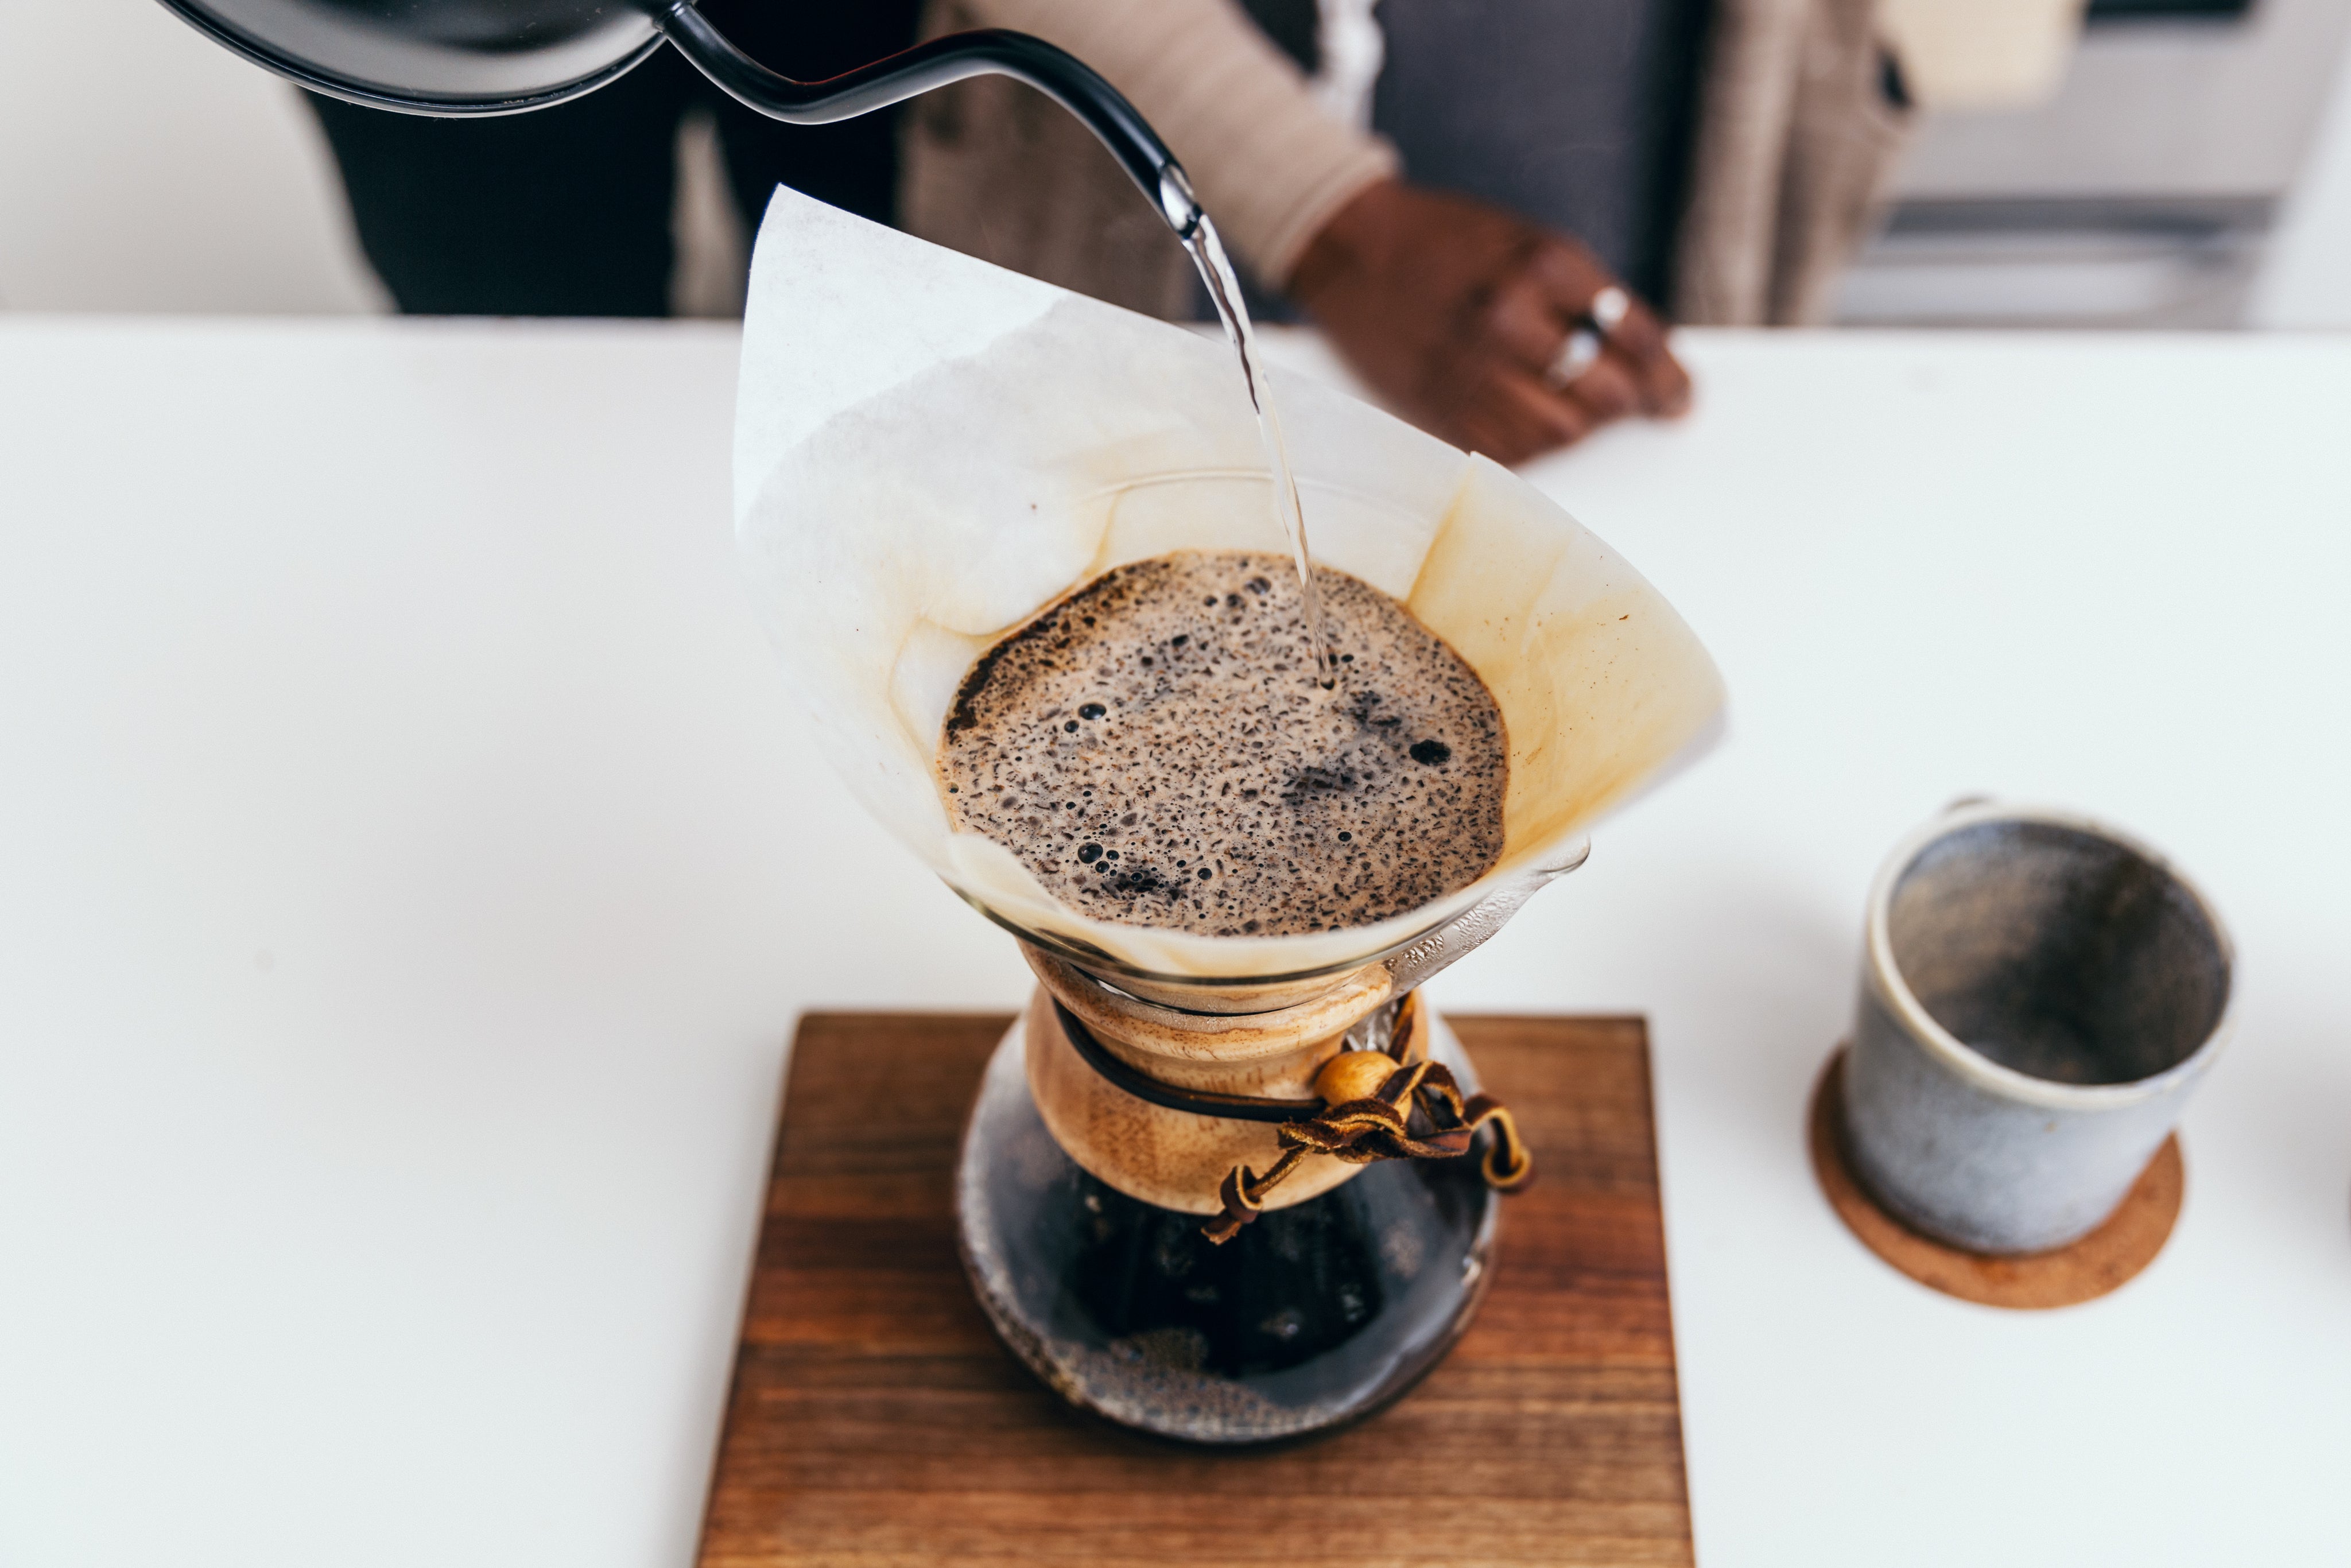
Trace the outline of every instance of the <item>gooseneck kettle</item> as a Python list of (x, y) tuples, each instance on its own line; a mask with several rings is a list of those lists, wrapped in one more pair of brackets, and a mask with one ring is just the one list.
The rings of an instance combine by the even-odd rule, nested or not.
[(1088, 124), (1181, 238), (1193, 239), (1202, 214), (1179, 164), (1142, 116), (1102, 77), (1068, 53), (1030, 35), (986, 29), (945, 37), (830, 79), (800, 83), (767, 69), (730, 42), (687, 0), (162, 0), (169, 8), (217, 42), (309, 89), (370, 107), (434, 116), (486, 116), (528, 111), (575, 98), (617, 79), (668, 41), (724, 91), (757, 111), (790, 123), (816, 124), (852, 118), (963, 78), (986, 74), (1006, 75), (1043, 91)]

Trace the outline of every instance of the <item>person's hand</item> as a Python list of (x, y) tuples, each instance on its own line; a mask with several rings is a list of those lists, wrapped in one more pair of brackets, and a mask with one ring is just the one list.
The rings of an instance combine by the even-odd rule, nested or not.
[(1309, 312), (1346, 361), (1398, 412), (1443, 439), (1510, 465), (1573, 443), (1601, 424), (1631, 414), (1676, 416), (1688, 406), (1690, 378), (1669, 351), (1656, 315), (1624, 289), (1626, 308), (1604, 337), (1602, 351), (1579, 370), (1569, 340), (1602, 290), (1623, 287), (1582, 245), (1482, 202), (1384, 180), (1353, 197), (1310, 242), (1288, 283), (1288, 293)]

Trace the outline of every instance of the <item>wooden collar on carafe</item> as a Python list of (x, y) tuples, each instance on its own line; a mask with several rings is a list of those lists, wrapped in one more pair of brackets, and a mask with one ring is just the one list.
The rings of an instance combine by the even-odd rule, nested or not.
[[(1324, 1064), (1316, 1080), (1317, 1100), (1274, 1099), (1186, 1089), (1152, 1077), (1115, 1056), (1059, 998), (1053, 998), (1057, 1020), (1079, 1057), (1118, 1090), (1162, 1108), (1205, 1116), (1275, 1123), (1281, 1155), (1261, 1177), (1248, 1165), (1236, 1166), (1219, 1184), (1220, 1213), (1202, 1228), (1204, 1236), (1221, 1246), (1262, 1212), (1265, 1197), (1311, 1155), (1322, 1154), (1356, 1165), (1394, 1158), (1449, 1159), (1467, 1155), (1479, 1128), (1491, 1125), (1495, 1134), (1479, 1166), (1488, 1185), (1505, 1192), (1521, 1190), (1532, 1177), (1532, 1159), (1507, 1108), (1490, 1094), (1463, 1095), (1450, 1071), (1426, 1056), (1424, 1011), (1416, 990), (1386, 1005), (1395, 1009), (1386, 1051), (1343, 1051)], [(1415, 1137), (1409, 1125), (1416, 1109), (1430, 1125), (1424, 1135)]]

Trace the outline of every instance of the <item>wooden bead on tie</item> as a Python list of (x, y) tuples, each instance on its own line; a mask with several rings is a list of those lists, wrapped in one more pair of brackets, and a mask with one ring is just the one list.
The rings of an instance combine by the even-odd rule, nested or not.
[(1393, 1058), (1376, 1051), (1344, 1051), (1326, 1061), (1315, 1079), (1314, 1089), (1328, 1105), (1334, 1105), (1372, 1096), (1400, 1066)]

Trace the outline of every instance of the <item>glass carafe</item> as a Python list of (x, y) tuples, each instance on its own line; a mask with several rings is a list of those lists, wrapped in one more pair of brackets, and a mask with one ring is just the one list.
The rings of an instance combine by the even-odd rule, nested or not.
[(1208, 1235), (1228, 1173), (1274, 1165), (1278, 1120), (1313, 1116), (1322, 1071), (1343, 1051), (1383, 1051), (1372, 1074), (1426, 1059), (1444, 1066), (1465, 1096), (1479, 1091), (1474, 1065), (1415, 986), (1497, 929), (1537, 886), (1583, 861), (1582, 846), (1556, 864), (1521, 879), (1454, 922), (1372, 962), (1318, 973), (1215, 982), (1139, 974), (1092, 957), (1083, 965), (1028, 937), (1022, 946), (1040, 986), (988, 1064), (964, 1142), (956, 1187), (960, 1239), (975, 1291), (1001, 1339), (1034, 1373), (1072, 1404), (1124, 1425), (1183, 1441), (1229, 1447), (1296, 1437), (1362, 1417), (1398, 1396), (1436, 1364), (1468, 1325), (1484, 1292), (1501, 1203), (1485, 1174), (1490, 1132), (1457, 1157), (1347, 1163), (1333, 1155), (1309, 1156), (1222, 1242)]

